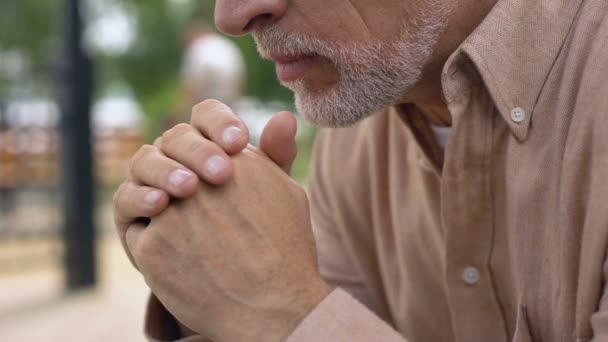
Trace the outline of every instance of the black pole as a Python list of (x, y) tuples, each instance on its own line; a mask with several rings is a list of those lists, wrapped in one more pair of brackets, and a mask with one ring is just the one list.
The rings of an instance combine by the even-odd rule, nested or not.
[(59, 63), (59, 79), (60, 103), (62, 110), (61, 131), (63, 215), (64, 219), (65, 271), (68, 292), (95, 286), (96, 279), (94, 209), (94, 186), (92, 168), (92, 154), (90, 124), (90, 110), (92, 98), (93, 80), (92, 63), (82, 47), (82, 23), (79, 0), (65, 0), (65, 20), (63, 50)]

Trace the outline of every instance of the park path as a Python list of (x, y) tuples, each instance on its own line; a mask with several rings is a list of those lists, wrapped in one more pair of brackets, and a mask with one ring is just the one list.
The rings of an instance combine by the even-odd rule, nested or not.
[(70, 342), (145, 341), (142, 332), (144, 307), (148, 292), (147, 286), (141, 277), (132, 267), (123, 252), (120, 243), (113, 232), (107, 231), (98, 242), (99, 284), (96, 289), (68, 296), (64, 295), (62, 274), (58, 268), (50, 266), (23, 274), (0, 275), (0, 341), (5, 342)]

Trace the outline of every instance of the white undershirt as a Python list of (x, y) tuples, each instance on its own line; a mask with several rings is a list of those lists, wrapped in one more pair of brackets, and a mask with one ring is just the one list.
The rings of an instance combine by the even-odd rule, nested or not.
[(436, 126), (431, 123), (430, 122), (430, 126), (434, 134), (437, 141), (442, 148), (443, 150), (446, 147), (449, 140), (452, 128), (451, 126), (444, 127), (438, 126)]

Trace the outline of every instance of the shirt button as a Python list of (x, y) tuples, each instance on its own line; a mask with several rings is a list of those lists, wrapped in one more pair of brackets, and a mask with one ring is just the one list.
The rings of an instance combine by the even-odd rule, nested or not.
[(526, 117), (526, 113), (525, 112), (521, 107), (517, 107), (517, 108), (512, 109), (511, 113), (511, 117), (514, 122), (516, 123), (520, 123), (524, 121)]
[(466, 267), (463, 272), (462, 276), (465, 283), (469, 285), (474, 285), (478, 283), (480, 279), (480, 274), (479, 270), (475, 267)]

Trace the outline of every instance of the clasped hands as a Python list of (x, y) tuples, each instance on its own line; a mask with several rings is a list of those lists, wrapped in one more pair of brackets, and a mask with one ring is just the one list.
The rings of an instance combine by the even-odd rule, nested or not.
[(114, 197), (115, 223), (124, 248), (131, 261), (142, 274), (155, 295), (180, 323), (203, 336), (216, 341), (284, 341), (302, 320), (331, 290), (319, 275), (306, 193), (287, 174), (296, 153), (295, 137), (296, 125), (295, 118), (287, 112), (276, 114), (263, 131), (259, 150), (248, 145), (247, 128), (227, 106), (215, 100), (208, 100), (194, 107), (190, 124), (181, 124), (167, 131), (151, 145), (143, 146), (132, 159), (127, 180), (120, 186)]

